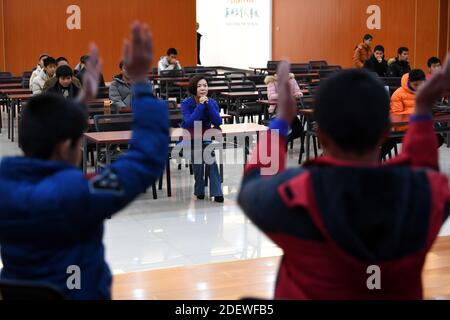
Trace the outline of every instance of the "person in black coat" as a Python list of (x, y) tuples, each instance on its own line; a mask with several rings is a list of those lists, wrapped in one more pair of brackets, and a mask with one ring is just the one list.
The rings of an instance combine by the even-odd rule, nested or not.
[(409, 57), (409, 49), (405, 47), (402, 47), (398, 49), (398, 55), (395, 59), (391, 64), (389, 64), (388, 72), (387, 76), (390, 77), (401, 77), (405, 74), (410, 72), (412, 70), (408, 61)]
[(388, 69), (388, 65), (386, 60), (384, 58), (384, 47), (380, 45), (377, 45), (374, 50), (374, 52), (370, 58), (365, 62), (364, 67), (364, 68), (369, 70), (369, 71), (377, 73), (379, 77), (386, 77)]
[(64, 98), (73, 100), (77, 98), (81, 90), (81, 88), (73, 82), (73, 70), (67, 65), (62, 65), (56, 69), (56, 75), (57, 81), (55, 85), (47, 90), (48, 93), (52, 93), (63, 96)]

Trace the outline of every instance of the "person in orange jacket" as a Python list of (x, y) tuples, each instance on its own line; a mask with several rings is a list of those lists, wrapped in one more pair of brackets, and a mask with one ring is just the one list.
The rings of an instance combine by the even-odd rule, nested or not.
[(415, 94), (418, 89), (425, 81), (425, 74), (422, 70), (418, 69), (413, 69), (410, 73), (403, 75), (401, 82), (401, 87), (395, 91), (391, 98), (391, 114), (398, 115), (402, 115), (406, 114), (409, 115), (414, 113), (415, 105)]
[(373, 39), (373, 35), (367, 34), (363, 37), (363, 42), (358, 45), (355, 49), (353, 59), (354, 64), (356, 68), (362, 68), (364, 67), (364, 63), (370, 58), (373, 52), (372, 53), (371, 44)]
[[(391, 102), (390, 111), (391, 115), (410, 115), (414, 114), (416, 106), (416, 93), (425, 81), (426, 77), (424, 72), (420, 69), (414, 69), (409, 73), (403, 75), (400, 88), (395, 91), (391, 98)], [(383, 144), (381, 154), (382, 158), (384, 158), (396, 144), (402, 142), (402, 138), (390, 138)], [(409, 126), (398, 126), (393, 128), (393, 132), (403, 132), (407, 130)], [(438, 145), (440, 147), (444, 141), (443, 137), (437, 133)]]

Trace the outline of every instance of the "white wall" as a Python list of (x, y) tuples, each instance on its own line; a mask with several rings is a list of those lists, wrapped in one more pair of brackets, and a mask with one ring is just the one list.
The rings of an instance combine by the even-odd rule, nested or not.
[(272, 44), (272, 0), (197, 0), (197, 21), (200, 25), (199, 32), (203, 35), (201, 45), (201, 61), (203, 66), (223, 66), (241, 68), (246, 69), (250, 67), (264, 67), (271, 58)]

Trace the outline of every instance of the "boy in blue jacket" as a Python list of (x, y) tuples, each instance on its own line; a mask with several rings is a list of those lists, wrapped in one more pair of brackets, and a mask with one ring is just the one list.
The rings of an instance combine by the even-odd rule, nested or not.
[[(0, 237), (1, 255), (4, 267), (1, 273), (1, 279), (33, 281), (50, 284), (60, 289), (70, 299), (111, 299), (111, 274), (104, 257), (103, 234), (103, 221), (126, 206), (147, 189), (163, 172), (168, 152), (168, 113), (166, 105), (154, 97), (150, 86), (146, 80), (152, 57), (152, 41), (147, 27), (142, 27), (136, 23), (132, 29), (132, 41), (125, 44), (124, 57), (128, 72), (133, 82), (134, 102), (133, 108), (134, 114), (133, 134), (129, 152), (97, 176), (87, 179), (76, 166), (80, 163), (82, 136), (87, 127), (86, 109), (81, 105), (58, 96), (46, 95), (33, 98), (23, 111), (20, 140), (25, 157), (3, 158), (0, 163)], [(94, 96), (97, 90), (100, 69), (96, 48), (93, 46), (90, 59), (86, 67), (84, 101)]]

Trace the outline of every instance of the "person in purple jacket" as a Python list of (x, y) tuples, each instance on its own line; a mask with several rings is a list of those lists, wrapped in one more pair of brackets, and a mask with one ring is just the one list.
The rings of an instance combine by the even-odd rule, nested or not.
[[(209, 129), (213, 126), (218, 128), (223, 123), (220, 114), (220, 109), (217, 103), (214, 99), (208, 98), (208, 84), (206, 78), (200, 75), (194, 77), (190, 80), (189, 89), (191, 96), (182, 102), (181, 107), (183, 117), (182, 128), (193, 131), (195, 123), (200, 123), (203, 131)], [(204, 147), (208, 145), (212, 141), (202, 141), (201, 145), (204, 146), (199, 150), (193, 149), (193, 167), (195, 182), (194, 189), (194, 195), (200, 200), (205, 199), (205, 191), (204, 166), (206, 167), (210, 183), (210, 196), (213, 197), (215, 202), (223, 203), (224, 199), (221, 184), (221, 179), (216, 161), (212, 164), (204, 162), (203, 155), (195, 156), (199, 151), (203, 152)], [(199, 158), (201, 158), (203, 163), (197, 163)], [(195, 142), (191, 145), (195, 146)]]

